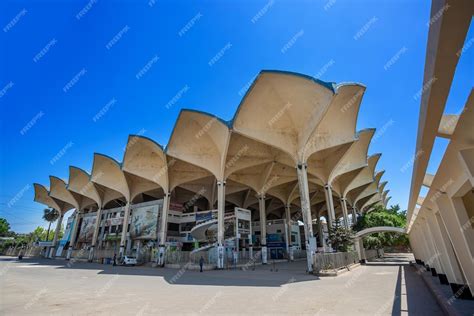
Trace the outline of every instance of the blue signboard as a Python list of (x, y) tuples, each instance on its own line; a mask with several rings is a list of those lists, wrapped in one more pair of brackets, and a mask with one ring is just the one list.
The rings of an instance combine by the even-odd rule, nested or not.
[(200, 222), (212, 220), (213, 219), (212, 212), (213, 211), (208, 211), (210, 212), (202, 213), (197, 213), (195, 214), (195, 218), (196, 222)]

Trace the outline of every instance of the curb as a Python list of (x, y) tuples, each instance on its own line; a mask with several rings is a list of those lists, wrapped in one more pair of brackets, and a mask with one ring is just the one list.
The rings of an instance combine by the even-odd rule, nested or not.
[(430, 292), (433, 296), (445, 315), (452, 316), (460, 316), (460, 315), (455, 308), (450, 305), (446, 304), (446, 299), (442, 293), (434, 286), (433, 286), (431, 282), (427, 280), (427, 275), (426, 277), (423, 273), (423, 268), (419, 268), (414, 265), (411, 263), (410, 265), (416, 270), (417, 274), (419, 274), (424, 283), (427, 287)]

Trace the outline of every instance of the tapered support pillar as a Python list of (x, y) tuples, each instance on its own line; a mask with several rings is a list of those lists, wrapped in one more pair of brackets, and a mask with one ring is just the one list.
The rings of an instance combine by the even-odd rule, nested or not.
[(217, 269), (224, 269), (224, 244), (225, 232), (224, 227), (225, 205), (225, 181), (217, 181), (218, 197), (218, 231), (217, 236), (218, 248)]
[(286, 204), (285, 208), (286, 222), (286, 244), (288, 256), (289, 260), (292, 261), (294, 260), (292, 242), (291, 243), (292, 229), (291, 212), (291, 208), (290, 204)]
[(75, 216), (74, 220), (71, 234), (70, 239), (70, 241), (67, 253), (66, 260), (69, 260), (71, 257), (73, 249), (74, 249), (76, 237), (77, 235), (80, 218), (80, 211), (78, 210), (76, 210)]
[(306, 163), (302, 163), (297, 166), (298, 183), (299, 187), (301, 205), (301, 209), (303, 217), (305, 237), (306, 244), (307, 262), (307, 271), (311, 273), (313, 270), (313, 257), (315, 253), (316, 249), (316, 241), (313, 232), (312, 223), (312, 219), (310, 207), (310, 200), (308, 184), (307, 173), (307, 167)]
[(53, 240), (53, 245), (50, 250), (49, 257), (49, 258), (53, 258), (56, 256), (55, 253), (57, 248), (59, 235), (61, 229), (61, 225), (63, 220), (64, 214), (62, 213), (60, 213), (60, 217), (58, 218), (57, 223)]
[(125, 248), (127, 237), (129, 220), (130, 212), (130, 202), (127, 202), (124, 209), (125, 212), (124, 217), (123, 226), (120, 244), (119, 257), (122, 258), (125, 254)]
[(267, 264), (267, 258), (266, 231), (266, 218), (265, 199), (265, 195), (262, 194), (258, 196), (259, 204), (260, 226), (261, 238), (260, 236), (261, 250), (262, 260), (262, 264)]
[[(440, 225), (438, 225), (438, 217), (440, 220), (440, 214), (434, 214), (428, 217), (427, 220), (435, 243), (438, 249), (440, 254), (439, 258), (445, 270), (438, 272), (439, 278), (440, 276), (440, 281), (444, 281), (444, 277), (452, 283), (460, 284), (463, 283), (462, 277), (457, 263), (456, 258), (449, 240), (446, 235), (446, 241), (444, 238)], [(443, 274), (445, 275), (443, 278)], [(443, 223), (440, 224), (444, 225)]]
[(159, 234), (158, 238), (159, 248), (157, 262), (158, 266), (165, 266), (166, 244), (167, 235), (168, 217), (170, 201), (170, 192), (166, 192), (163, 198), (163, 202)]
[(325, 196), (328, 214), (328, 229), (331, 229), (334, 223), (335, 219), (335, 214), (334, 205), (331, 186), (328, 184), (324, 185), (325, 191)]
[(348, 216), (347, 203), (345, 198), (341, 198), (340, 200), (343, 214), (343, 218), (344, 224), (346, 228), (349, 228), (349, 221)]
[[(468, 239), (468, 235), (466, 233), (466, 228), (463, 226), (471, 220), (466, 218), (466, 212), (455, 205), (455, 201), (446, 194), (441, 194), (436, 201), (442, 220), (445, 224), (446, 230), (459, 263), (459, 266), (466, 282), (466, 283), (461, 286), (469, 287), (472, 296), (474, 296), (474, 268), (473, 270), (474, 263), (473, 254), (471, 251), (472, 239)], [(465, 217), (461, 222), (460, 216)]]
[(355, 206), (353, 206), (352, 209), (352, 222), (354, 226), (357, 222), (357, 214)]
[(326, 251), (326, 243), (324, 237), (324, 231), (323, 224), (319, 216), (318, 217), (318, 232), (319, 240), (320, 244), (323, 249), (323, 251)]
[(359, 262), (361, 263), (365, 263), (367, 259), (366, 258), (365, 254), (365, 250), (363, 246), (363, 242), (362, 238), (357, 238), (354, 240), (354, 244), (359, 257)]
[(91, 262), (94, 260), (95, 251), (97, 246), (98, 237), (101, 223), (102, 209), (100, 206), (97, 212), (95, 224), (95, 225), (92, 242), (89, 252), (88, 261)]

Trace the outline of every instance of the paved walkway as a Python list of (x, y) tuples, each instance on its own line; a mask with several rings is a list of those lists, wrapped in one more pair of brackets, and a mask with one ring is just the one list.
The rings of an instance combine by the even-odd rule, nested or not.
[(304, 273), (305, 261), (263, 266), (257, 266), (255, 270), (239, 271), (209, 271), (203, 273), (172, 269), (132, 267), (120, 267), (78, 262), (70, 264), (63, 260), (27, 259), (19, 262), (10, 257), (0, 257), (0, 315), (177, 315), (279, 315), (283, 314), (300, 315), (441, 315), (441, 311), (419, 277), (406, 261), (409, 257), (401, 255), (388, 258), (381, 262), (371, 263), (336, 277), (320, 278)]

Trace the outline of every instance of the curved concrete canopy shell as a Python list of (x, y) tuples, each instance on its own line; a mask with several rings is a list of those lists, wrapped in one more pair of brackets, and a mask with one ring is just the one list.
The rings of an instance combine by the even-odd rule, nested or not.
[(91, 176), (85, 171), (77, 167), (71, 166), (69, 168), (69, 181), (67, 187), (69, 191), (77, 193), (79, 195), (83, 196), (83, 199), (80, 204), (80, 209), (82, 209), (95, 203), (96, 203), (98, 207), (102, 207), (102, 200), (93, 182), (90, 180)]
[(65, 181), (59, 178), (54, 176), (50, 176), (50, 190), (49, 195), (57, 200), (63, 201), (63, 202), (76, 209), (77, 210), (79, 210), (79, 203), (75, 196), (73, 196), (73, 193), (68, 190)]
[(180, 112), (166, 150), (168, 155), (201, 167), (207, 170), (219, 180), (224, 180), (224, 175), (225, 163), (230, 136), (230, 130), (227, 124), (215, 116), (201, 112), (188, 110), (184, 110)]
[[(361, 99), (365, 88), (360, 85), (353, 84), (334, 86), (336, 85), (321, 82), (309, 77), (294, 73), (271, 71), (262, 71), (258, 76), (242, 101), (233, 120), (233, 129), (241, 134), (277, 148), (287, 153), (293, 158), (294, 164), (305, 162), (315, 152), (349, 142), (354, 140), (356, 121)], [(343, 130), (339, 126), (344, 126)]]
[(357, 135), (357, 140), (353, 142), (348, 150), (334, 168), (331, 172), (329, 176), (328, 183), (332, 184), (337, 177), (341, 176), (355, 170), (357, 170), (367, 166), (368, 149), (369, 149), (370, 142), (376, 130), (372, 128), (360, 131)]
[(63, 213), (67, 211), (69, 205), (66, 205), (64, 202), (56, 200), (49, 195), (49, 191), (42, 185), (40, 184), (34, 183), (34, 201), (40, 203), (56, 210)]
[(375, 194), (378, 193), (379, 182), (385, 171), (383, 170), (378, 172), (375, 176), (373, 181), (363, 188), (363, 190), (355, 196), (354, 195), (353, 201), (353, 205), (359, 206), (358, 209), (366, 202), (366, 199), (371, 197)]
[(165, 191), (169, 191), (168, 160), (161, 146), (152, 140), (146, 137), (134, 135), (130, 135), (127, 144), (122, 164), (122, 169), (123, 171), (145, 179), (158, 185)]
[(121, 169), (119, 163), (106, 155), (95, 153), (93, 160), (93, 165), (90, 179), (96, 186), (98, 192), (99, 192), (102, 202), (102, 206), (105, 206), (110, 201), (123, 197), (128, 203), (130, 200), (130, 193), (127, 181), (124, 174)]
[[(326, 149), (311, 157), (308, 162), (308, 172), (315, 175), (325, 183), (332, 185), (333, 181), (338, 177), (367, 166), (367, 159), (368, 147), (376, 129), (366, 129), (358, 133), (355, 142), (350, 143), (339, 146)], [(342, 196), (340, 188), (336, 192)]]
[[(353, 201), (356, 196), (352, 191), (357, 189), (370, 183), (374, 180), (376, 166), (382, 154), (378, 153), (371, 156), (367, 159), (367, 166), (361, 169), (361, 171), (355, 177), (347, 186), (343, 191), (342, 196), (348, 196), (348, 194), (354, 196), (349, 200)], [(348, 193), (351, 192), (351, 194)]]

